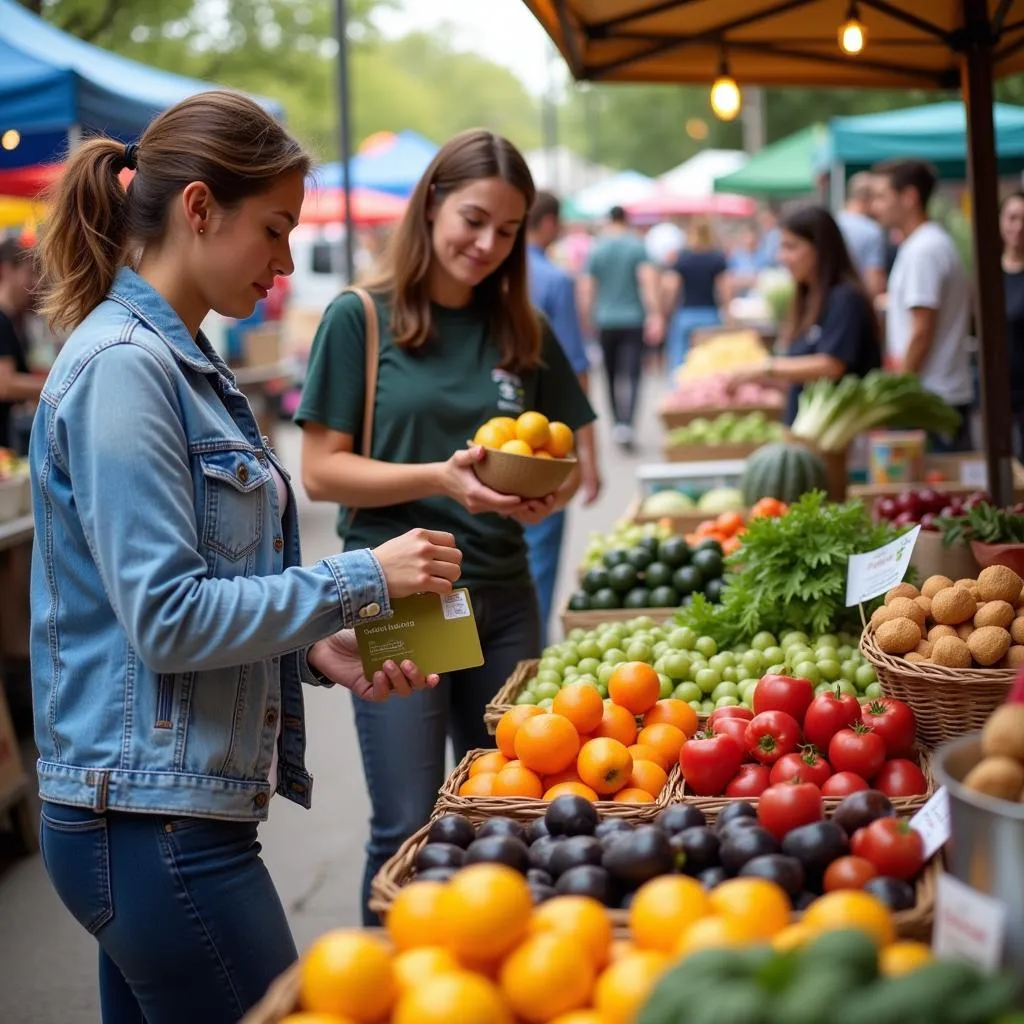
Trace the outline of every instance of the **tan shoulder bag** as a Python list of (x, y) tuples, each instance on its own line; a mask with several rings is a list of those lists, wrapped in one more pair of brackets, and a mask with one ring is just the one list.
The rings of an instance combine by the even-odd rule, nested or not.
[(358, 287), (350, 287), (343, 290), (357, 295), (362, 302), (365, 316), (365, 376), (364, 413), (361, 440), (361, 454), (367, 458), (372, 458), (372, 443), (380, 351), (380, 329), (376, 306), (371, 296), (365, 289)]

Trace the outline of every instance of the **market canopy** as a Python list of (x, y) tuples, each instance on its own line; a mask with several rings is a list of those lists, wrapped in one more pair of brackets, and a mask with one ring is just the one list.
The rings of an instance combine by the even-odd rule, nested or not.
[[(384, 139), (376, 139), (370, 147), (364, 146), (349, 162), (349, 174), (352, 188), (364, 188), (406, 197), (413, 189), (438, 151), (437, 145), (414, 131), (406, 130)], [(324, 188), (338, 188), (342, 186), (341, 164), (336, 162), (323, 165), (317, 172), (318, 184)]]
[[(353, 222), (358, 226), (370, 226), (391, 223), (401, 218), (406, 206), (406, 200), (391, 194), (357, 187), (350, 191)], [(304, 200), (300, 222), (306, 224), (344, 223), (345, 217), (345, 192), (338, 187), (308, 191)]]
[(616, 173), (573, 194), (571, 198), (575, 209), (585, 216), (593, 218), (605, 217), (614, 206), (626, 206), (631, 203), (647, 197), (657, 189), (653, 179), (634, 170), (627, 170)]
[[(62, 31), (33, 14), (15, 0), (0, 0), (0, 133), (15, 131), (21, 140), (12, 150), (0, 148), (0, 169), (50, 163), (62, 158), (72, 132), (102, 132), (128, 141), (137, 137), (157, 114), (186, 97), (216, 87), (209, 83), (166, 72), (103, 50)], [(280, 118), (284, 109), (274, 101), (256, 98), (267, 109)]]
[(787, 199), (808, 195), (815, 191), (815, 165), (819, 152), (827, 145), (828, 131), (823, 124), (815, 124), (762, 148), (740, 169), (716, 178), (714, 184), (714, 191), (766, 198)]

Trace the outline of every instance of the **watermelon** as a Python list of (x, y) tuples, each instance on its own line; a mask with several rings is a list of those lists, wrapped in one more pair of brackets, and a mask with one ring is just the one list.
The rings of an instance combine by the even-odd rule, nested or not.
[(775, 442), (759, 448), (748, 458), (741, 483), (744, 505), (749, 508), (762, 498), (770, 497), (789, 504), (795, 502), (804, 494), (812, 490), (828, 491), (828, 479), (826, 467), (821, 458), (805, 446), (783, 442)]

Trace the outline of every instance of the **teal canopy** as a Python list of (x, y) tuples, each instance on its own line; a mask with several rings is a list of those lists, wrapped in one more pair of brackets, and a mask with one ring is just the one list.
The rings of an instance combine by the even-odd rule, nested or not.
[(824, 125), (814, 124), (766, 146), (752, 156), (746, 164), (737, 170), (716, 178), (713, 191), (765, 198), (789, 199), (812, 194), (815, 190), (815, 169), (819, 153), (827, 143), (828, 133)]

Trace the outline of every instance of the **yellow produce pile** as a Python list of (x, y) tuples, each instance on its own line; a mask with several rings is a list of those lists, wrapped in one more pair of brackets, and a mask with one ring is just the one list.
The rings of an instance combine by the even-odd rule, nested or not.
[(692, 347), (683, 364), (675, 374), (678, 382), (725, 373), (736, 368), (764, 363), (767, 353), (756, 332), (748, 330), (742, 330), (719, 335)]

